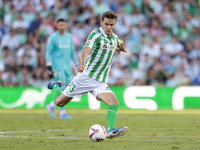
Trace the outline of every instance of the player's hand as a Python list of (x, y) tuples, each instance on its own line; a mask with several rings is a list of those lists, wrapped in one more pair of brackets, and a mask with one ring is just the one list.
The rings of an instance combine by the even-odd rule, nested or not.
[(119, 40), (119, 45), (118, 45), (116, 50), (119, 55), (121, 51), (123, 52), (127, 52), (124, 47), (124, 42), (121, 40)]
[(53, 71), (51, 66), (47, 66), (49, 78), (52, 79), (50, 78), (54, 78), (54, 71)]
[(81, 65), (76, 69), (81, 73), (85, 70), (85, 66), (83, 65)]

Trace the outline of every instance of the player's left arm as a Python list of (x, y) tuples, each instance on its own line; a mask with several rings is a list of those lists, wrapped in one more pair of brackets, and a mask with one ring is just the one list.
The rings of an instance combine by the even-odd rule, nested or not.
[(116, 50), (119, 55), (121, 51), (123, 52), (127, 52), (124, 46), (124, 42), (123, 41), (119, 39), (118, 42), (117, 49)]

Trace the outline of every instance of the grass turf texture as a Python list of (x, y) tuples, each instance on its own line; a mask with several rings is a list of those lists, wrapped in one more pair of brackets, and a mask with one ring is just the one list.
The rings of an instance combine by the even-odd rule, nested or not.
[[(141, 110), (119, 110), (116, 127), (126, 126), (130, 127), (128, 133), (121, 137), (114, 140), (106, 140), (102, 142), (92, 142), (88, 137), (88, 128), (94, 124), (103, 124), (106, 128), (106, 110), (100, 110), (96, 111), (88, 110), (80, 110), (72, 109), (67, 111), (73, 116), (73, 120), (69, 120), (51, 119), (46, 109), (34, 109), (30, 110), (18, 109), (0, 109), (0, 150), (22, 150), (26, 149), (33, 150), (61, 150), (65, 149), (70, 150), (88, 150), (92, 149), (99, 150), (108, 150), (112, 149), (119, 150), (161, 150), (175, 149), (186, 150), (200, 150), (200, 118), (199, 120), (200, 110), (186, 110), (182, 111), (164, 110), (151, 111)], [(58, 110), (56, 110), (57, 115), (58, 117)]]

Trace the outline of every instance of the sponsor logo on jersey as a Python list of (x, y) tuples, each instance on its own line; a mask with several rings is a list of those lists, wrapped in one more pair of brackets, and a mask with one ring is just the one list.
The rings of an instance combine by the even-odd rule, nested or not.
[(92, 41), (90, 40), (89, 40), (85, 43), (88, 44)]
[(62, 48), (69, 48), (69, 45), (60, 45), (57, 47)]
[(115, 50), (117, 48), (115, 46), (109, 45), (104, 44), (103, 47), (104, 49), (108, 49)]
[(103, 48), (107, 49), (107, 45), (103, 45)]

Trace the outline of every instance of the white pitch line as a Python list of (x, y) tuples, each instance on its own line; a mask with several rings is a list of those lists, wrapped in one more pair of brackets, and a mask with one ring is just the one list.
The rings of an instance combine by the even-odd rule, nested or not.
[[(199, 138), (200, 136), (194, 136), (180, 135), (173, 135), (175, 136), (171, 135), (173, 136), (154, 136), (154, 138), (161, 138), (159, 137), (165, 138), (169, 138), (167, 137), (171, 138), (176, 137), (180, 137), (193, 138)], [(141, 137), (141, 138), (146, 137), (148, 136), (138, 136), (136, 136), (140, 138)]]
[[(85, 140), (90, 138), (84, 138), (70, 137), (72, 136), (66, 137), (40, 137), (24, 136), (14, 136), (0, 135), (0, 138), (33, 138), (54, 139), (81, 139)], [(22, 133), (27, 132), (25, 133), (34, 132), (50, 132), (67, 131), (75, 131), (72, 129), (57, 129), (55, 130), (32, 130), (16, 131), (8, 131), (0, 132), (0, 134), (15, 133)], [(158, 130), (158, 129), (163, 130), (167, 130), (171, 129), (178, 130), (180, 129), (185, 130), (196, 129), (200, 129), (198, 128), (136, 128), (138, 129), (145, 130), (149, 130), (153, 129)], [(166, 140), (150, 139), (152, 140), (146, 139), (113, 139), (116, 140), (124, 140), (141, 141), (174, 141), (172, 140)], [(195, 136), (179, 135), (181, 136), (177, 135), (173, 135), (175, 136), (155, 136), (154, 138), (164, 137), (166, 138), (170, 137), (168, 138), (175, 137), (193, 137), (191, 138), (198, 137), (196, 138), (200, 137), (200, 136)], [(146, 137), (148, 136), (146, 136), (135, 136), (139, 138)], [(200, 141), (196, 141), (196, 142), (200, 142)]]
[(134, 128), (132, 129), (143, 130), (193, 130), (200, 129), (200, 127), (195, 127), (193, 128)]
[(44, 132), (48, 131), (46, 132), (51, 132), (64, 131), (73, 131), (73, 129), (67, 129), (65, 130), (43, 130), (45, 131), (40, 130), (31, 130), (17, 131), (8, 131), (0, 132), (0, 134), (11, 133), (18, 133), (29, 132), (27, 133), (32, 132)]
[[(70, 139), (75, 140), (73, 139), (82, 140), (89, 140), (89, 138), (83, 138), (69, 137), (35, 137), (21, 136), (10, 136), (0, 135), (0, 138), (28, 138), (28, 139), (32, 138), (47, 139)], [(160, 140), (154, 139), (150, 140), (146, 139), (112, 139), (114, 140), (118, 140), (121, 141), (119, 140), (123, 141), (125, 140), (138, 141), (173, 141), (171, 140)]]
[[(16, 133), (31, 132), (50, 132), (65, 131), (74, 131), (74, 129), (58, 129), (54, 130), (43, 130), (45, 131), (39, 130), (31, 130), (17, 131), (6, 131), (0, 132), (0, 134), (9, 133)], [(193, 130), (200, 129), (200, 127), (195, 127), (197, 128), (133, 128), (133, 130)]]
[(81, 138), (69, 137), (71, 136), (67, 137), (39, 137), (25, 136), (10, 136), (0, 135), (0, 137), (5, 138), (37, 138), (50, 139), (90, 139), (88, 138)]

